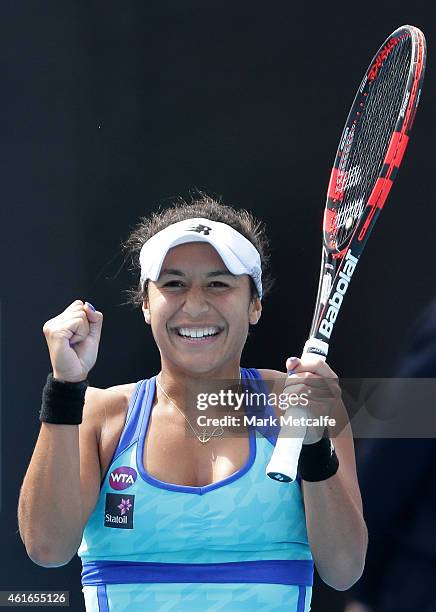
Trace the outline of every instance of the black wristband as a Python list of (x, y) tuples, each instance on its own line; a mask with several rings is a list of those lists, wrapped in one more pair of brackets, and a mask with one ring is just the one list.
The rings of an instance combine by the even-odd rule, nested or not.
[(89, 385), (88, 380), (77, 382), (71, 382), (61, 381), (53, 378), (53, 374), (49, 373), (42, 395), (42, 403), (39, 417), (40, 421), (49, 423), (79, 425), (82, 421), (82, 416), (86, 389)]
[(310, 482), (316, 482), (325, 480), (336, 474), (339, 466), (339, 461), (334, 448), (333, 444), (329, 438), (325, 437), (313, 444), (303, 445), (298, 464), (298, 472), (303, 480)]

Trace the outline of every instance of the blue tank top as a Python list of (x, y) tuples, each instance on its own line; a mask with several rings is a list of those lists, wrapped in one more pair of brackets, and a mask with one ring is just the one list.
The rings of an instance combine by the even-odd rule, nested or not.
[[(278, 426), (249, 427), (249, 458), (242, 468), (223, 480), (201, 487), (180, 485), (161, 481), (146, 472), (143, 463), (144, 444), (156, 389), (156, 377), (137, 382), (128, 407), (125, 424), (108, 470), (102, 482), (98, 501), (85, 527), (78, 553), (82, 560), (82, 582), (87, 612), (102, 611), (215, 611), (222, 610), (234, 612), (270, 610), (304, 612), (309, 611), (313, 577), (313, 562), (308, 543), (300, 483), (279, 483), (266, 477), (265, 470), (279, 431)], [(268, 394), (268, 390), (257, 369), (241, 369), (241, 376), (255, 392)], [(264, 416), (274, 416), (272, 408), (264, 404)]]

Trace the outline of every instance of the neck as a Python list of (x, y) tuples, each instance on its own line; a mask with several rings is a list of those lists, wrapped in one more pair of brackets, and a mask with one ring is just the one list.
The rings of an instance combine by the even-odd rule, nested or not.
[(226, 391), (231, 388), (234, 392), (238, 392), (240, 381), (240, 365), (236, 363), (231, 365), (229, 364), (219, 372), (208, 372), (202, 373), (182, 372), (173, 368), (164, 367), (162, 363), (162, 368), (157, 378), (164, 393), (157, 387), (157, 396), (159, 403), (165, 404), (169, 403), (168, 396), (175, 403), (179, 409), (184, 412), (191, 411), (198, 403), (198, 399), (202, 397), (200, 394), (218, 393), (222, 390)]

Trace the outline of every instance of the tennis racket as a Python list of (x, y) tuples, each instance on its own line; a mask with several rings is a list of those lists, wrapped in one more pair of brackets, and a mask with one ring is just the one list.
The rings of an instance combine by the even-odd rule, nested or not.
[[(326, 359), (333, 330), (346, 293), (367, 240), (384, 205), (404, 156), (421, 93), (426, 59), (426, 45), (423, 33), (417, 27), (406, 25), (397, 29), (387, 38), (370, 63), (357, 92), (341, 137), (329, 183), (323, 222), (323, 236), (321, 268), (316, 303), (309, 338), (302, 353), (314, 353)], [(271, 459), (266, 470), (267, 475), (278, 481), (289, 482), (296, 478), (299, 457), (306, 429), (292, 427), (292, 437), (282, 428)]]

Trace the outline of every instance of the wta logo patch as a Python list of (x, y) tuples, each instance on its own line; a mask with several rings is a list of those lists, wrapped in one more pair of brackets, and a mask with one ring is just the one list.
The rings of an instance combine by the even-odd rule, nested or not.
[(123, 490), (133, 485), (137, 478), (137, 474), (136, 470), (128, 466), (122, 466), (113, 470), (110, 474), (109, 479), (109, 483), (111, 487), (116, 490)]

